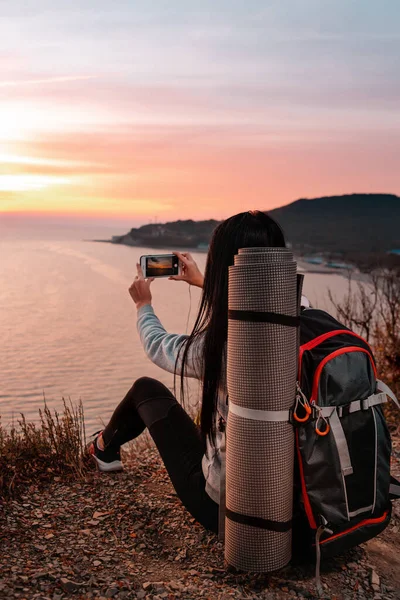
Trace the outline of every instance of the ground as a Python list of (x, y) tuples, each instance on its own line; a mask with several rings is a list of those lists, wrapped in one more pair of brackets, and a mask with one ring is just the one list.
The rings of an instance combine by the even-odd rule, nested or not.
[[(232, 573), (224, 564), (222, 544), (211, 534), (202, 529), (183, 508), (153, 447), (141, 451), (140, 459), (130, 460), (128, 469), (124, 473), (104, 475), (91, 471), (84, 480), (68, 480), (57, 478), (50, 484), (40, 488), (33, 487), (19, 499), (0, 507), (0, 598), (36, 600), (89, 599), (194, 599), (227, 600), (231, 598), (256, 599), (316, 598), (313, 567), (289, 567), (269, 576)], [(395, 507), (395, 515), (389, 527), (381, 536), (339, 558), (324, 561), (322, 567), (323, 597), (336, 600), (359, 599), (391, 600), (400, 599), (400, 507)]]

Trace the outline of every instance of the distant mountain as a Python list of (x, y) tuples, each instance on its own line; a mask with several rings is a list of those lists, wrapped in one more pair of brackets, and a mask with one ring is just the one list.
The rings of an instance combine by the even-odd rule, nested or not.
[(137, 228), (131, 229), (129, 233), (123, 236), (114, 236), (112, 240), (115, 243), (120, 243), (135, 246), (182, 248), (188, 248), (207, 247), (211, 237), (212, 233), (219, 222), (215, 220), (200, 221), (186, 220), (180, 220), (161, 224), (150, 224)]
[(286, 236), (296, 249), (345, 253), (362, 252), (374, 253), (383, 252), (396, 248), (400, 248), (400, 197), (389, 194), (352, 194), (348, 195), (324, 197), (313, 199), (300, 199), (290, 204), (269, 212), (283, 227)]
[[(297, 251), (307, 252), (320, 251), (335, 254), (379, 253), (400, 247), (400, 197), (389, 194), (353, 194), (310, 199), (300, 199), (292, 203), (268, 212), (281, 224), (287, 239)], [(172, 248), (191, 248), (206, 247), (210, 240), (213, 231), (219, 222), (215, 220), (200, 221), (182, 220), (161, 224), (151, 224), (132, 229), (125, 236), (115, 236), (112, 242), (137, 246)]]

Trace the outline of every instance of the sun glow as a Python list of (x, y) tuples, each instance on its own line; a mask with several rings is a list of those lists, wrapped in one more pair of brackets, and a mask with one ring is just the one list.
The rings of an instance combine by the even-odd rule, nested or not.
[(69, 184), (68, 178), (63, 177), (23, 174), (25, 175), (0, 175), (0, 191), (5, 192), (22, 192), (32, 190), (41, 190), (52, 186)]
[(23, 0), (15, 0), (0, 18), (0, 217), (10, 212), (85, 216), (160, 219), (219, 218), (256, 206), (269, 210), (297, 199), (360, 191), (399, 193), (400, 111), (395, 85), (399, 50), (395, 19), (390, 20), (374, 2), (356, 32), (337, 29), (336, 17), (353, 22), (353, 10), (345, 0), (336, 1), (334, 27), (330, 11), (304, 10), (303, 4), (318, 4), (311, 1), (295, 3), (289, 13), (282, 2), (275, 2), (272, 10), (227, 10), (214, 2), (199, 3), (198, 11), (186, 10), (177, 2), (168, 3), (168, 14), (151, 3), (101, 3), (101, 10), (79, 0), (51, 4), (51, 11), (14, 10), (14, 5), (26, 6)]
[[(38, 166), (70, 167), (83, 165), (82, 161), (64, 160), (45, 157), (29, 156), (14, 154), (0, 154), (0, 165), (15, 165)], [(86, 162), (87, 165), (93, 165), (97, 163)]]

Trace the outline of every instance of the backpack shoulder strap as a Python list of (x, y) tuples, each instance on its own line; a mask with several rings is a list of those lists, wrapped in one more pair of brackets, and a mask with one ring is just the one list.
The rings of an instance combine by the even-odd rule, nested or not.
[(391, 500), (396, 500), (400, 499), (400, 482), (392, 476), (391, 476), (389, 492), (389, 496)]
[[(377, 380), (377, 392), (381, 392), (387, 395), (396, 405), (400, 410), (400, 403), (399, 401), (391, 389), (384, 383), (380, 380)], [(391, 500), (396, 500), (400, 499), (400, 482), (394, 477), (392, 475), (390, 481), (389, 496)]]
[(400, 403), (399, 401), (393, 392), (385, 383), (380, 380), (377, 380), (377, 391), (385, 393), (396, 405), (400, 410)]

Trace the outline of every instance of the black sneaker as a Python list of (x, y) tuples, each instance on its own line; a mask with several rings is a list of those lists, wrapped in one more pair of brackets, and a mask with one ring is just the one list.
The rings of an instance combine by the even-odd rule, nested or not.
[(92, 456), (96, 463), (100, 472), (110, 472), (121, 471), (124, 469), (121, 461), (120, 450), (113, 447), (107, 447), (104, 451), (99, 449), (97, 443), (98, 437), (102, 432), (100, 431), (95, 433), (93, 441), (88, 444), (88, 453)]

